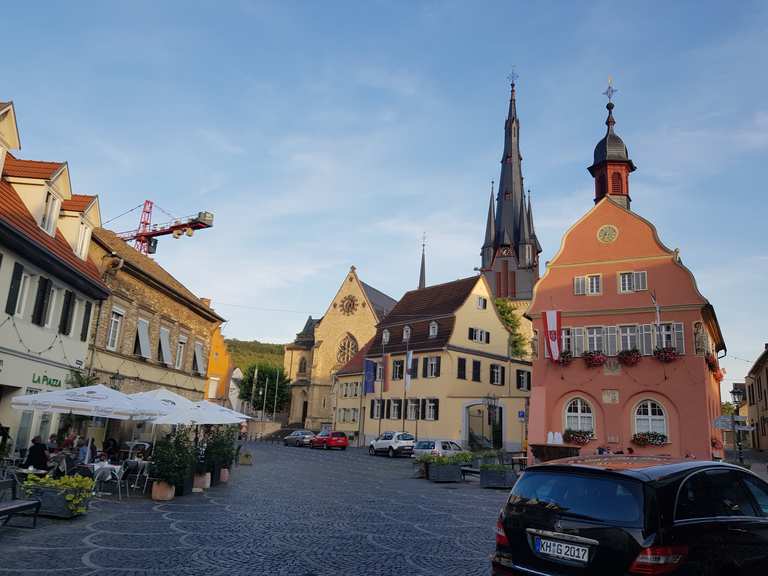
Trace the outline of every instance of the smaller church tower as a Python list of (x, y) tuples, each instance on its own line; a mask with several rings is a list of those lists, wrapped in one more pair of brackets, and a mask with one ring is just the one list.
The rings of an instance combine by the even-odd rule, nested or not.
[(609, 99), (607, 106), (608, 116), (606, 120), (607, 131), (605, 137), (598, 142), (594, 150), (594, 161), (588, 170), (595, 180), (595, 204), (608, 195), (622, 207), (630, 210), (629, 176), (636, 168), (631, 159), (629, 159), (627, 147), (622, 140), (614, 131), (615, 120), (613, 116), (614, 105), (612, 101), (612, 96), (615, 91), (610, 84), (605, 93)]

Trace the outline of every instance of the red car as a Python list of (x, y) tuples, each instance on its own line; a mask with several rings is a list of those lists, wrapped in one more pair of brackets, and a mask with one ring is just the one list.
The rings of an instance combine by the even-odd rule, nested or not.
[(324, 449), (337, 448), (344, 450), (349, 446), (349, 440), (344, 432), (339, 432), (323, 431), (311, 438), (309, 444), (310, 448), (322, 448)]

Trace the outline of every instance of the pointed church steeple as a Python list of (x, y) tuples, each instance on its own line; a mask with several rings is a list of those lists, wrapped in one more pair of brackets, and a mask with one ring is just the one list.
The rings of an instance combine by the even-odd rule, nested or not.
[(522, 158), (519, 145), (519, 121), (516, 109), (516, 88), (514, 80), (511, 84), (511, 90), (508, 114), (505, 124), (505, 138), (497, 200), (496, 219), (496, 246), (515, 246), (520, 239), (519, 230), (519, 216), (523, 203), (523, 181), (521, 164)]
[(423, 239), (422, 244), (422, 249), (420, 269), (419, 282), (418, 289), (424, 289), (426, 286), (425, 260), (425, 246), (426, 242), (424, 237)]
[(494, 189), (494, 183), (492, 180), (491, 185), (491, 190), (489, 202), (484, 243), (481, 252), (481, 268), (486, 269), (490, 267), (492, 263), (495, 249), (495, 228)]

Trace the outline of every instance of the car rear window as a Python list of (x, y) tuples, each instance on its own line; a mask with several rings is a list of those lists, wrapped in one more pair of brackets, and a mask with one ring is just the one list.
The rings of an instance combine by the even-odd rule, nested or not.
[(415, 440), (414, 436), (408, 433), (403, 433), (399, 435), (398, 439), (402, 441), (411, 441)]
[(640, 482), (620, 477), (570, 473), (559, 471), (532, 471), (523, 474), (512, 490), (509, 503), (513, 505), (545, 508), (564, 516), (572, 516), (630, 527), (643, 527), (643, 487)]
[(339, 438), (347, 436), (342, 432), (335, 432), (331, 434), (333, 435), (331, 436), (335, 437), (339, 437)]
[(419, 441), (416, 445), (416, 449), (426, 450), (429, 449), (433, 449), (435, 446), (435, 442), (433, 441)]

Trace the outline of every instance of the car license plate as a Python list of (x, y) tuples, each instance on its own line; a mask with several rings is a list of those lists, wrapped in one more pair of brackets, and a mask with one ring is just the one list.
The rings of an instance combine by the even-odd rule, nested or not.
[(557, 558), (585, 563), (588, 561), (588, 547), (565, 543), (536, 537), (534, 542), (536, 552)]

